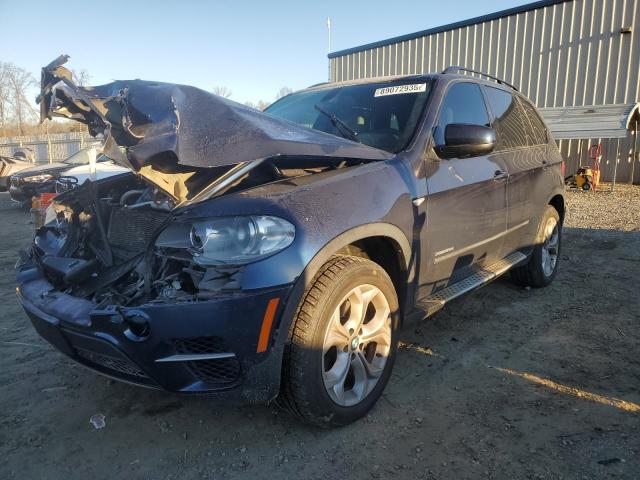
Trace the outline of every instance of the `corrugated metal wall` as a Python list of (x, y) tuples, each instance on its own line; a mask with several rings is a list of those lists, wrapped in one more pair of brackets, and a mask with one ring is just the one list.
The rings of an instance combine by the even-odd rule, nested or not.
[[(640, 102), (640, 19), (639, 0), (572, 0), (462, 27), (350, 53), (330, 59), (331, 82), (391, 75), (401, 75), (441, 71), (449, 65), (458, 65), (495, 75), (513, 84), (539, 107)], [(630, 181), (634, 171), (635, 181), (640, 182), (640, 162), (632, 161), (633, 135), (626, 139), (616, 140), (599, 139), (562, 141), (559, 146), (567, 161), (568, 172), (586, 161), (588, 146), (599, 141), (603, 144), (604, 178), (611, 179), (616, 156), (618, 160), (618, 181)], [(622, 27), (632, 27), (630, 33), (621, 33)]]

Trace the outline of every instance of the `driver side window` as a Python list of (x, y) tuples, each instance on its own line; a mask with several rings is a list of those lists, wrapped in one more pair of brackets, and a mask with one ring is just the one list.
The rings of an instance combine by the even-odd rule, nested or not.
[(469, 124), (490, 127), (490, 122), (486, 107), (479, 85), (469, 82), (456, 83), (449, 87), (441, 106), (438, 122), (434, 130), (433, 134), (436, 145), (445, 145), (445, 140), (444, 135), (447, 124)]

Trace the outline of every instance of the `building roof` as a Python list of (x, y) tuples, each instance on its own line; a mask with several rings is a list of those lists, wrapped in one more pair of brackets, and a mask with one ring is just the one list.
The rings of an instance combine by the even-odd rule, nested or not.
[(555, 140), (570, 139), (617, 138), (625, 138), (628, 134), (628, 130), (636, 129), (636, 122), (640, 122), (640, 103), (633, 103), (629, 104), (615, 104), (609, 105), (538, 108)]
[(334, 58), (383, 46), (393, 44), (426, 36), (468, 26), (533, 10), (546, 7), (565, 2), (571, 0), (541, 0), (535, 2), (503, 10), (493, 13), (437, 27), (379, 41), (351, 48), (329, 53), (327, 58)]

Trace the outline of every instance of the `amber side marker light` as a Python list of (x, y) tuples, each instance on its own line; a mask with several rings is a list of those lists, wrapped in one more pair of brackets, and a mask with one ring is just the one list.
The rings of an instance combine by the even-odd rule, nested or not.
[(264, 315), (259, 337), (257, 349), (257, 353), (266, 352), (268, 344), (272, 325), (279, 302), (281, 298), (274, 298), (269, 301)]

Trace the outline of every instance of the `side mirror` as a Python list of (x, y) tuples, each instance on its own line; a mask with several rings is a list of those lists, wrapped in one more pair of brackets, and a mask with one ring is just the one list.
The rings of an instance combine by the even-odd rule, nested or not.
[(470, 157), (488, 154), (494, 150), (496, 142), (495, 131), (491, 128), (479, 125), (463, 124), (448, 124), (445, 129), (444, 136), (445, 145), (436, 145), (434, 149), (438, 156), (442, 158), (459, 158)]

